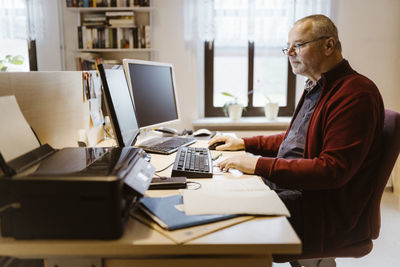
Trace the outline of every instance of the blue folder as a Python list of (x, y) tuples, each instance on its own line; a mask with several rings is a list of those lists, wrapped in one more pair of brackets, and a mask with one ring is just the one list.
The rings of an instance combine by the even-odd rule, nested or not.
[(238, 215), (187, 215), (183, 212), (175, 208), (175, 205), (183, 204), (183, 199), (181, 195), (172, 195), (174, 196), (156, 198), (150, 197), (145, 197), (141, 199), (141, 204), (149, 211), (160, 220), (164, 223), (164, 225), (158, 221), (155, 220), (160, 226), (169, 230), (174, 230), (213, 222), (232, 218)]

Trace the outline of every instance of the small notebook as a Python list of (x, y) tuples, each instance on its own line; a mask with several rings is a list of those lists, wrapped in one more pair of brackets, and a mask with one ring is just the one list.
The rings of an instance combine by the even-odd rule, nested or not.
[(181, 205), (183, 204), (183, 200), (181, 195), (174, 195), (172, 196), (159, 198), (147, 197), (142, 198), (141, 203), (141, 207), (144, 212), (148, 215), (163, 228), (169, 230), (174, 230), (189, 227), (232, 218), (238, 216), (236, 215), (227, 214), (223, 215), (187, 215), (182, 211), (178, 210), (177, 206)]

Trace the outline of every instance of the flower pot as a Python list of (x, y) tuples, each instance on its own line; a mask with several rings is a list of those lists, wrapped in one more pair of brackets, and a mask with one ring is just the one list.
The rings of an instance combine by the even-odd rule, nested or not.
[(266, 105), (264, 107), (265, 115), (268, 120), (275, 120), (277, 118), (279, 107), (279, 103), (277, 102), (268, 102), (270, 103), (266, 103)]
[(242, 114), (243, 106), (240, 104), (232, 104), (228, 106), (228, 113), (231, 120), (239, 120), (241, 118)]

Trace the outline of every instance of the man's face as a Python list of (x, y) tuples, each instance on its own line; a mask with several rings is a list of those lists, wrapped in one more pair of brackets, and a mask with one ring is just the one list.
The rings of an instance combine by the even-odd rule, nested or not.
[[(296, 74), (305, 76), (309, 78), (314, 81), (318, 80), (320, 77), (321, 72), (320, 72), (322, 60), (324, 59), (324, 55), (322, 49), (323, 40), (313, 41), (302, 46), (297, 49), (293, 48), (289, 50), (288, 56), (291, 64), (293, 73)], [(313, 40), (320, 36), (315, 36), (312, 32), (312, 23), (307, 21), (296, 25), (290, 30), (288, 40), (288, 47), (291, 47), (293, 45), (299, 44)]]

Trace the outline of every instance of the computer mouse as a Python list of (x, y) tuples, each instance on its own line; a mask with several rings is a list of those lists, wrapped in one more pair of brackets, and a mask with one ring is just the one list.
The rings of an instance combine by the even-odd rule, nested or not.
[(208, 149), (212, 150), (216, 150), (216, 147), (222, 145), (226, 143), (222, 141), (218, 141), (220, 142), (216, 142), (208, 146)]
[(206, 129), (201, 129), (197, 130), (193, 132), (193, 136), (197, 137), (204, 136), (210, 136), (212, 134), (210, 130)]

